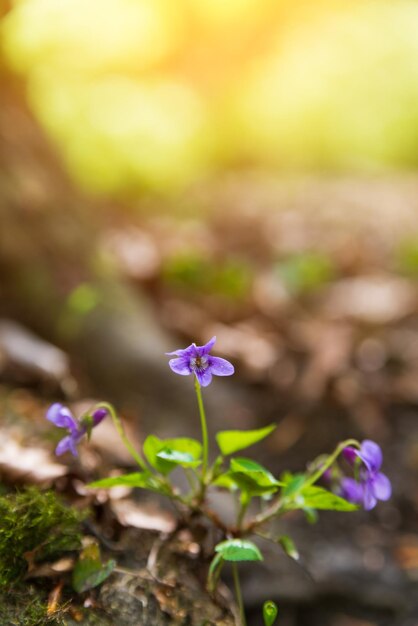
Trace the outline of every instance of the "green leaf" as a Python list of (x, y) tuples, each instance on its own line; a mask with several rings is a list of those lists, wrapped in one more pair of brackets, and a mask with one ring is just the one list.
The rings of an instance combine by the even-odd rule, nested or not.
[(224, 560), (236, 562), (241, 561), (262, 561), (263, 559), (262, 555), (258, 547), (253, 543), (247, 540), (237, 539), (228, 539), (216, 545), (215, 550)]
[(329, 510), (342, 511), (353, 511), (358, 510), (359, 506), (353, 504), (331, 492), (323, 488), (314, 486), (308, 486), (310, 487), (303, 488), (288, 508), (301, 509)]
[(287, 555), (291, 558), (295, 560), (299, 560), (299, 553), (292, 539), (288, 535), (283, 535), (277, 540)]
[(200, 460), (195, 460), (191, 454), (187, 452), (182, 452), (178, 450), (174, 450), (167, 447), (164, 447), (161, 451), (157, 453), (157, 458), (165, 460), (184, 467), (196, 467), (200, 464)]
[(200, 443), (194, 439), (184, 438), (168, 439), (162, 440), (152, 434), (146, 438), (143, 448), (144, 453), (149, 463), (153, 467), (159, 472), (165, 475), (169, 473), (179, 465), (185, 467), (194, 467), (199, 465), (202, 452), (202, 447)]
[(74, 568), (72, 576), (72, 586), (76, 592), (81, 593), (87, 590), (95, 587), (102, 583), (112, 572), (116, 565), (116, 561), (110, 560), (106, 563), (102, 563), (98, 546), (93, 544), (84, 549), (81, 554), (79, 559)]
[(278, 611), (277, 605), (272, 601), (266, 601), (263, 606), (263, 615), (265, 626), (273, 626), (274, 622), (275, 622), (277, 617)]
[(137, 472), (103, 479), (90, 483), (87, 487), (96, 488), (109, 488), (117, 486), (124, 486), (142, 488), (158, 493), (167, 494), (168, 490), (166, 486), (162, 484), (159, 478), (148, 472)]
[(237, 430), (223, 431), (219, 432), (216, 436), (217, 443), (223, 455), (228, 455), (240, 450), (245, 449), (267, 437), (276, 427), (275, 423), (271, 425), (260, 429), (245, 431)]
[(286, 473), (281, 476), (281, 480), (282, 480), (284, 484), (283, 495), (284, 497), (288, 497), (293, 495), (301, 489), (306, 479), (306, 474), (296, 474)]
[(235, 458), (231, 459), (230, 468), (228, 475), (238, 486), (242, 490), (254, 495), (261, 495), (267, 493), (275, 493), (281, 485), (268, 470), (251, 459), (243, 458)]
[(170, 462), (163, 459), (158, 459), (157, 454), (165, 447), (165, 443), (157, 437), (153, 435), (149, 435), (145, 440), (143, 447), (143, 451), (146, 458), (151, 466), (159, 472), (165, 475), (169, 473), (175, 466)]
[(232, 477), (229, 472), (226, 472), (217, 477), (211, 484), (218, 487), (227, 489), (231, 491), (236, 491), (239, 487), (235, 481)]

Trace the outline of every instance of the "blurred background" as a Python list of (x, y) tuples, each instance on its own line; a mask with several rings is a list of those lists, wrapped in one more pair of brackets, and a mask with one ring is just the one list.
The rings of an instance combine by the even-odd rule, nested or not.
[[(218, 335), (217, 351), (236, 364), (237, 376), (214, 383), (206, 393), (213, 412), (212, 426), (249, 427), (278, 422), (277, 432), (258, 454), (275, 471), (303, 469), (308, 461), (348, 436), (378, 440), (385, 452), (385, 470), (393, 482), (394, 498), (370, 513), (324, 514), (315, 528), (296, 516), (286, 526), (301, 548), (302, 562), (297, 565), (272, 549), (264, 566), (248, 570), (243, 587), (252, 626), (260, 624), (259, 608), (267, 595), (281, 606), (282, 626), (418, 626), (418, 423), (418, 3), (413, 0), (293, 0), (1, 0), (0, 5), (0, 393), (1, 419), (0, 476), (5, 485), (14, 481), (56, 484), (69, 463), (49, 460), (41, 477), (24, 465), (25, 450), (41, 455), (52, 449), (43, 416), (45, 407), (54, 398), (76, 403), (85, 397), (110, 399), (122, 409), (139, 441), (152, 430), (160, 436), (199, 433), (189, 380), (174, 379), (162, 353)], [(128, 464), (105, 428), (93, 454), (80, 457), (87, 476), (99, 463)]]

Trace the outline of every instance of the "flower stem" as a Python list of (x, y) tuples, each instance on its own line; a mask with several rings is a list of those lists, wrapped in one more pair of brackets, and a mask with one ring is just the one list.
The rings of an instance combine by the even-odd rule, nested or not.
[(237, 525), (238, 529), (241, 529), (244, 519), (246, 513), (249, 505), (250, 503), (250, 498), (246, 498), (246, 499), (240, 502), (239, 510), (237, 520)]
[(201, 423), (202, 437), (203, 454), (202, 467), (202, 472), (201, 477), (202, 483), (204, 483), (206, 475), (208, 464), (208, 434), (206, 417), (200, 385), (198, 380), (195, 378), (195, 388), (197, 399)]
[(246, 626), (246, 622), (244, 606), (242, 596), (240, 583), (237, 563), (232, 561), (232, 568), (234, 583), (235, 592), (240, 614), (241, 626)]
[(133, 458), (137, 463), (144, 471), (149, 471), (144, 460), (141, 456), (135, 449), (129, 440), (125, 432), (122, 422), (120, 418), (117, 414), (113, 406), (109, 403), (105, 402), (101, 402), (96, 408), (102, 408), (106, 409), (109, 413), (112, 419), (116, 429), (122, 441), (126, 448)]
[(312, 485), (316, 483), (318, 479), (322, 476), (327, 469), (332, 466), (335, 461), (344, 449), (346, 447), (352, 446), (358, 448), (359, 446), (359, 442), (353, 439), (349, 439), (344, 441), (337, 446), (335, 450), (319, 468), (310, 476), (308, 476), (307, 480), (303, 483), (303, 487), (305, 488)]

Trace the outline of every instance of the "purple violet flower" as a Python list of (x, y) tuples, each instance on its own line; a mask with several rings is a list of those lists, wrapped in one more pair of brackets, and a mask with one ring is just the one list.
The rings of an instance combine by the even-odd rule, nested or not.
[(383, 461), (383, 456), (380, 446), (371, 440), (363, 440), (359, 451), (352, 447), (347, 447), (343, 453), (344, 456), (350, 464), (354, 465), (357, 458), (362, 462), (359, 472), (359, 480), (358, 482), (352, 478), (344, 478), (341, 483), (342, 495), (349, 501), (358, 504), (362, 504), (365, 510), (372, 510), (376, 505), (378, 500), (387, 501), (391, 496), (392, 490), (390, 481), (387, 476), (379, 471)]
[(108, 412), (105, 408), (99, 408), (94, 411), (91, 416), (87, 415), (81, 420), (76, 419), (68, 408), (59, 403), (55, 403), (47, 410), (46, 418), (58, 427), (67, 429), (69, 434), (59, 441), (55, 451), (56, 455), (59, 456), (69, 451), (76, 457), (78, 456), (77, 446), (84, 435), (88, 433), (90, 429), (98, 425), (106, 416)]
[(216, 337), (213, 337), (208, 343), (203, 346), (198, 346), (194, 343), (189, 346), (185, 349), (180, 349), (166, 354), (170, 356), (175, 354), (177, 358), (171, 359), (169, 363), (170, 368), (176, 373), (180, 375), (187, 375), (194, 374), (202, 387), (206, 387), (211, 383), (212, 375), (223, 376), (228, 376), (234, 374), (234, 367), (230, 362), (223, 358), (211, 356), (209, 353), (216, 341)]

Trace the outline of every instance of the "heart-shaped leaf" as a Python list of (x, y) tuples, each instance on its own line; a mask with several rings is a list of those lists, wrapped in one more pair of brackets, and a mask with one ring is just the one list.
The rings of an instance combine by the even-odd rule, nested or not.
[(324, 510), (347, 511), (354, 511), (360, 508), (356, 505), (351, 503), (337, 495), (323, 488), (314, 486), (309, 486), (301, 490), (289, 508)]
[(293, 495), (301, 489), (306, 480), (305, 474), (292, 474), (287, 472), (281, 476), (281, 480), (283, 481), (284, 485), (283, 492), (283, 496), (286, 497)]
[(94, 488), (109, 488), (119, 486), (124, 486), (142, 488), (158, 493), (167, 494), (169, 493), (167, 488), (158, 477), (153, 475), (149, 472), (139, 472), (102, 479), (89, 484), (88, 486)]
[(95, 587), (102, 583), (112, 572), (116, 565), (116, 561), (110, 560), (106, 563), (102, 563), (98, 546), (93, 544), (84, 549), (81, 554), (79, 559), (74, 568), (72, 576), (72, 586), (76, 592), (81, 593), (87, 590)]
[(238, 486), (243, 491), (245, 491), (252, 495), (261, 495), (271, 493), (275, 493), (281, 485), (268, 470), (251, 459), (243, 458), (236, 458), (231, 459), (230, 468), (228, 475)]
[(263, 559), (262, 555), (258, 547), (253, 543), (247, 540), (239, 539), (230, 539), (222, 542), (215, 546), (215, 552), (221, 555), (224, 560), (236, 562), (243, 561), (262, 561)]
[(162, 440), (152, 434), (146, 438), (143, 448), (146, 457), (151, 466), (164, 475), (168, 474), (178, 466), (189, 467), (194, 467), (199, 465), (202, 452), (202, 446), (198, 441), (188, 438), (179, 438)]
[(195, 460), (191, 454), (187, 452), (184, 452), (166, 447), (164, 447), (161, 451), (157, 453), (157, 458), (179, 465), (183, 467), (196, 467), (200, 464), (200, 460)]

